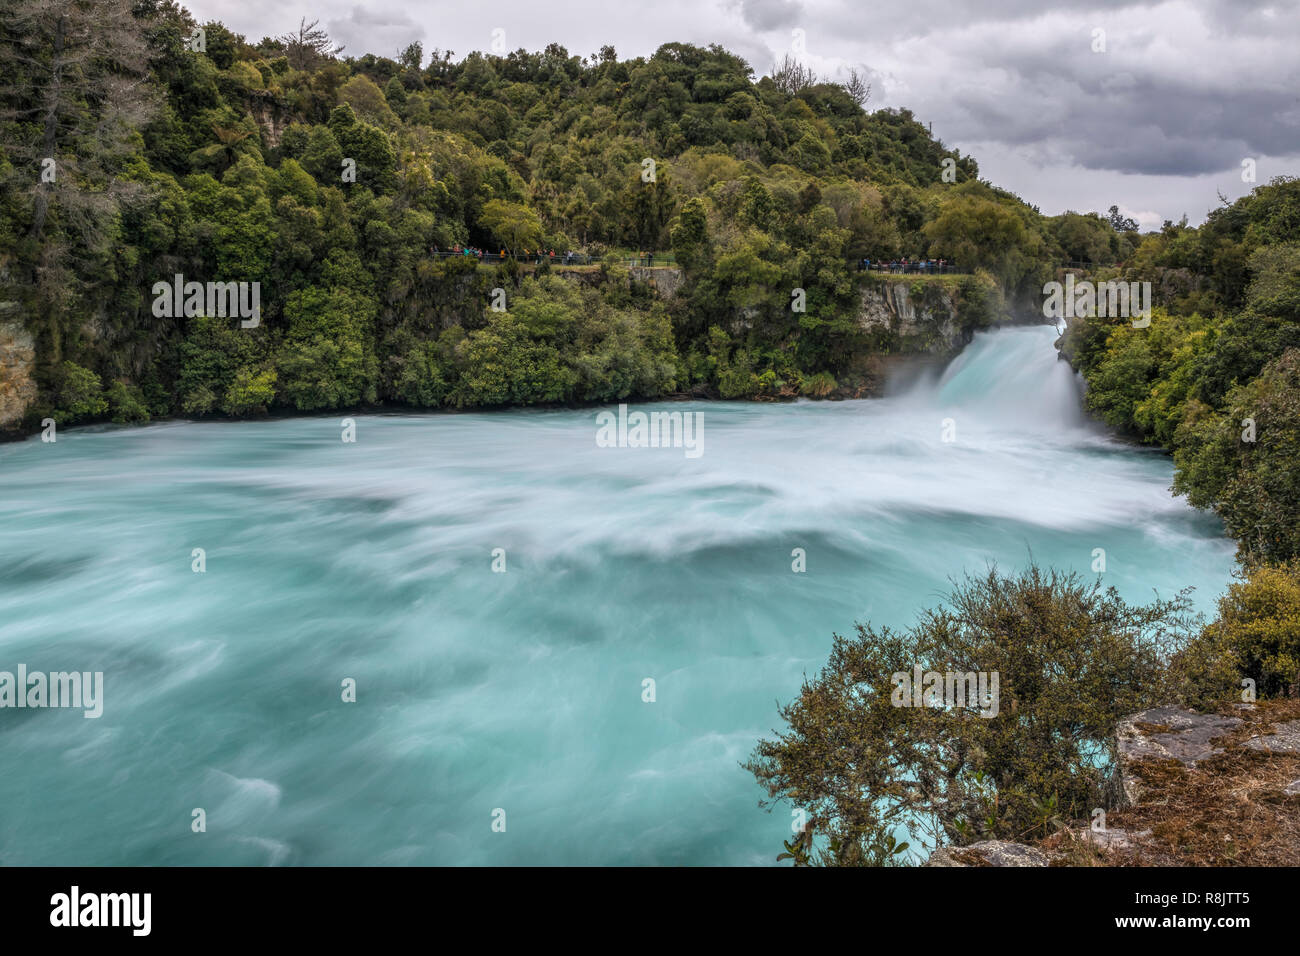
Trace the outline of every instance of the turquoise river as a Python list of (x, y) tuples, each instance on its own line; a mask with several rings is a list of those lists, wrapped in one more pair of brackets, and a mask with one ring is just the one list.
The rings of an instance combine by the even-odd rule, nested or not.
[(1078, 379), (1056, 357), (1050, 326), (984, 332), (946, 369), (912, 377), (878, 400), (773, 404), (699, 402), (633, 406), (702, 415), (702, 450), (598, 446), (596, 409), (355, 415), (355, 442), (343, 441), (342, 416), (77, 428), (0, 446), (0, 670), (103, 672), (103, 716), (52, 708), (0, 708), (0, 865), (772, 864), (791, 828), (790, 808), (759, 810), (760, 790), (740, 764), (778, 724), (777, 710), (824, 661), (834, 632), (847, 633), (856, 621), (904, 627), (965, 571), (1021, 567), (1030, 559), (1090, 576), (1102, 548), (1106, 582), (1134, 601), (1192, 586), (1197, 609), (1208, 612), (1231, 578), (1233, 548), (1216, 521), (1169, 494), (1172, 469), (1166, 456), (1117, 441), (1082, 415)]

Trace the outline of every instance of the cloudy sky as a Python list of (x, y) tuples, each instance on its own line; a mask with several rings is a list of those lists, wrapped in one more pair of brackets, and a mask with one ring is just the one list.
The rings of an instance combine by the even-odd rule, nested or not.
[(744, 57), (760, 76), (790, 52), (823, 76), (842, 81), (851, 67), (866, 73), (874, 86), (869, 107), (907, 107), (946, 144), (976, 157), (983, 177), (1053, 214), (1069, 209), (1102, 211), (1114, 204), (1149, 228), (1184, 215), (1198, 224), (1222, 194), (1232, 200), (1253, 188), (1243, 180), (1243, 160), (1254, 159), (1258, 184), (1276, 175), (1300, 175), (1300, 0), (1170, 0), (1166, 2), (1027, 0), (907, 0), (890, 4), (857, 0), (657, 0), (646, 4), (600, 0), (511, 0), (407, 3), (402, 0), (288, 0), (259, 5), (243, 0), (181, 0), (201, 22), (216, 18), (252, 41), (296, 27), (300, 17), (318, 20), (351, 56), (369, 52), (391, 56), (413, 40), (457, 54), (491, 49), (494, 30), (504, 30), (505, 48), (538, 50), (553, 41), (582, 56), (612, 43), (621, 58), (650, 55), (662, 42), (718, 43)]

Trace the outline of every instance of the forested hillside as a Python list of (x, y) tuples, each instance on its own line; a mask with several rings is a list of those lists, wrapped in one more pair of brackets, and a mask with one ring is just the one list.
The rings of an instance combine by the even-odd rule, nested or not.
[[(859, 81), (823, 82), (793, 62), (766, 78), (723, 48), (667, 44), (650, 57), (622, 61), (610, 46), (584, 58), (553, 44), (540, 53), (455, 56), (414, 43), (392, 58), (343, 50), (307, 23), (277, 38), (247, 39), (158, 0), (16, 0), (0, 12), (0, 182), (0, 318), (14, 341), (30, 339), (34, 353), (23, 422), (144, 421), (153, 417), (350, 408), (374, 403), (456, 407), (609, 400), (689, 391), (735, 397), (829, 393), (866, 355), (892, 346), (857, 322), (861, 259), (941, 257), (969, 274), (950, 278), (953, 297), (973, 325), (990, 320), (1010, 297), (1032, 293), (1062, 260), (1121, 261), (1139, 238), (1095, 214), (1047, 217), (979, 178), (975, 160), (947, 149), (905, 110), (866, 110), (870, 91)], [(178, 275), (187, 282), (260, 283), (260, 322), (250, 329), (224, 315), (155, 315), (153, 285)], [(624, 257), (650, 251), (673, 255), (686, 280), (673, 296), (658, 296), (618, 264)], [(584, 253), (600, 263), (579, 283), (527, 264), (539, 250)], [(512, 259), (503, 265), (480, 264), (477, 249)]]
[(1250, 560), (1286, 560), (1300, 555), (1300, 180), (1281, 177), (1240, 200), (1214, 210), (1200, 229), (1167, 222), (1163, 231), (1145, 237), (1123, 269), (1124, 278), (1152, 281), (1158, 303), (1148, 328), (1135, 328), (1128, 320), (1094, 317), (1074, 321), (1062, 342), (1063, 351), (1088, 379), (1087, 405), (1111, 426), (1172, 450), (1176, 467), (1174, 488), (1199, 507), (1216, 508)]

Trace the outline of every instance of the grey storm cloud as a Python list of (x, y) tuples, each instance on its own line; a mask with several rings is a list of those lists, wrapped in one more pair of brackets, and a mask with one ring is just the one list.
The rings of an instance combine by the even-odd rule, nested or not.
[(754, 29), (760, 31), (768, 31), (787, 27), (798, 26), (804, 14), (802, 4), (796, 0), (737, 0), (736, 4), (745, 23)]
[(392, 58), (411, 43), (424, 40), (426, 33), (424, 27), (405, 13), (368, 4), (367, 7), (354, 6), (347, 16), (328, 20), (325, 26), (333, 39), (345, 45), (347, 55), (359, 56), (369, 53)]
[[(1054, 16), (1049, 8), (1037, 7), (1038, 16), (1017, 21), (1005, 15), (1020, 3), (1005, 3), (1000, 10), (978, 10), (983, 30), (973, 22), (956, 36), (946, 27), (908, 43), (914, 50), (933, 45), (944, 74), (939, 84), (922, 75), (907, 76), (907, 91), (896, 94), (916, 112), (931, 117), (955, 138), (1026, 147), (1085, 168), (1136, 174), (1197, 175), (1238, 166), (1242, 158), (1256, 155), (1287, 156), (1300, 152), (1300, 104), (1297, 59), (1285, 51), (1300, 48), (1300, 19), (1293, 16), (1295, 4), (1247, 4), (1235, 13), (1226, 4), (1183, 2), (1157, 8), (1131, 4)], [(1094, 30), (1105, 30), (1105, 49), (1094, 50)], [(1258, 29), (1265, 20), (1275, 25), (1269, 32)]]

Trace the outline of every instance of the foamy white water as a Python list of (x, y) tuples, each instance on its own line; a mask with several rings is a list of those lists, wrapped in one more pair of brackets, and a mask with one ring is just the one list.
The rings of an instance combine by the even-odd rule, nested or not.
[[(249, 864), (772, 863), (790, 829), (790, 815), (758, 810), (759, 788), (739, 764), (777, 723), (776, 700), (789, 700), (855, 620), (903, 627), (946, 592), (948, 578), (1029, 559), (1090, 575), (1094, 548), (1106, 550), (1105, 581), (1134, 601), (1192, 586), (1205, 611), (1228, 584), (1233, 548), (1215, 521), (1170, 496), (1167, 458), (1114, 441), (1080, 414), (1077, 378), (1055, 356), (1051, 327), (985, 332), (945, 371), (885, 399), (836, 403), (687, 403), (661, 407), (704, 414), (704, 455), (690, 460), (681, 449), (597, 448), (595, 410), (357, 416), (357, 443), (340, 442), (340, 417), (64, 430), (56, 442), (0, 445), (0, 669), (104, 671), (104, 717), (59, 710), (0, 710), (0, 864)], [(358, 703), (340, 701), (343, 679), (357, 680)], [(791, 572), (792, 548), (806, 549), (807, 573)], [(207, 572), (191, 572), (192, 549), (206, 549)], [(208, 832), (191, 832), (193, 809), (206, 809)], [(494, 548), (506, 549), (507, 573), (491, 571)], [(643, 679), (656, 680), (657, 702), (642, 702)], [(506, 810), (506, 833), (492, 832), (494, 809)]]

